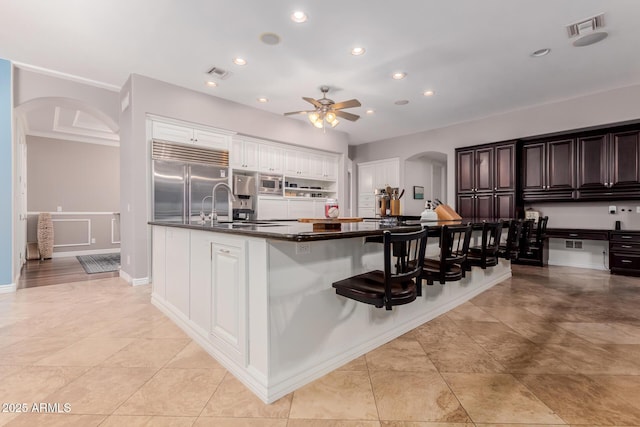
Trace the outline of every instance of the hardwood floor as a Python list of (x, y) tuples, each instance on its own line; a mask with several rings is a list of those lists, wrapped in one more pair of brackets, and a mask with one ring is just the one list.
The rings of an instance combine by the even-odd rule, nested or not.
[(97, 279), (118, 277), (120, 272), (114, 272), (87, 274), (79, 262), (76, 257), (66, 257), (43, 260), (37, 260), (27, 261), (22, 268), (20, 278), (17, 287), (18, 289), (31, 287), (44, 286)]

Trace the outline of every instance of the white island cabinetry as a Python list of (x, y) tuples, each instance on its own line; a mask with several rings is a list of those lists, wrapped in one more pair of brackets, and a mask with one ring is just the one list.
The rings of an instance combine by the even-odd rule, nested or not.
[[(254, 232), (218, 231), (210, 227), (161, 225), (153, 222), (153, 284), (152, 303), (168, 316), (237, 378), (265, 402), (270, 403), (354, 359), (455, 307), (510, 276), (509, 262), (503, 261), (494, 268), (471, 270), (463, 281), (448, 283), (444, 286), (423, 286), (423, 295), (414, 302), (386, 311), (336, 295), (332, 282), (382, 267), (382, 244), (364, 242), (364, 236), (313, 239), (305, 242), (306, 249), (300, 249), (298, 240), (313, 235), (311, 223), (283, 222), (276, 226), (259, 228)], [(377, 224), (360, 223), (361, 230), (374, 230)], [(438, 252), (438, 241), (429, 242), (429, 250)]]

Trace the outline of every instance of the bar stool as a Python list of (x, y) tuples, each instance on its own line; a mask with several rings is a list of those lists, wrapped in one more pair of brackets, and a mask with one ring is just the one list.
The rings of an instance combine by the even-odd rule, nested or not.
[(434, 259), (428, 258), (424, 260), (423, 278), (427, 280), (427, 285), (433, 285), (434, 281), (438, 281), (443, 285), (448, 281), (460, 281), (464, 275), (464, 264), (466, 260), (472, 230), (472, 226), (470, 225), (446, 226), (442, 226), (440, 241), (440, 254), (439, 259)]
[(478, 266), (484, 269), (498, 265), (498, 252), (502, 231), (503, 224), (501, 221), (493, 223), (483, 222), (481, 246), (470, 247), (467, 256), (465, 265), (469, 271), (472, 266)]
[(522, 233), (523, 221), (520, 220), (513, 219), (509, 221), (505, 221), (504, 225), (508, 225), (508, 230), (506, 242), (500, 244), (498, 248), (498, 257), (510, 260), (516, 260), (519, 255), (521, 237)]
[[(427, 228), (420, 231), (409, 233), (392, 233), (386, 230), (383, 234), (384, 256), (384, 271), (376, 270), (350, 277), (331, 284), (336, 290), (336, 294), (364, 303), (373, 305), (378, 308), (384, 307), (390, 311), (394, 305), (403, 305), (414, 301), (419, 293), (418, 289), (421, 285), (425, 250), (427, 239)], [(394, 246), (396, 262), (392, 262)]]

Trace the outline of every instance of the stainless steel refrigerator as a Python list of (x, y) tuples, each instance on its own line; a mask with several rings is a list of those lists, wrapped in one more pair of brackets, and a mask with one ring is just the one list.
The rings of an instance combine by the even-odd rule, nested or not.
[[(153, 221), (188, 223), (197, 223), (201, 220), (200, 211), (211, 214), (212, 204), (211, 196), (213, 187), (220, 182), (228, 183), (228, 152), (222, 152), (200, 147), (194, 147), (154, 140), (152, 147), (153, 171)], [(229, 216), (229, 194), (225, 191), (218, 191), (216, 195), (216, 208), (218, 216)]]

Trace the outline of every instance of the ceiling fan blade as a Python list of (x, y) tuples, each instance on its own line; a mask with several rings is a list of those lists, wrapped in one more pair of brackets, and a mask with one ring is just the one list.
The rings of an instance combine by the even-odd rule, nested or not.
[(340, 117), (344, 118), (344, 119), (352, 121), (357, 121), (360, 117), (361, 116), (350, 113), (338, 110), (334, 110), (335, 114)]
[(307, 111), (300, 111), (290, 112), (284, 113), (285, 116), (292, 115), (305, 114), (316, 110), (309, 110)]
[(347, 101), (337, 103), (332, 106), (333, 109), (342, 109), (347, 108), (360, 107), (361, 103), (356, 99), (352, 99)]
[(318, 101), (312, 98), (306, 97), (302, 97), (302, 99), (310, 103), (316, 107), (316, 108), (320, 108), (323, 106)]

